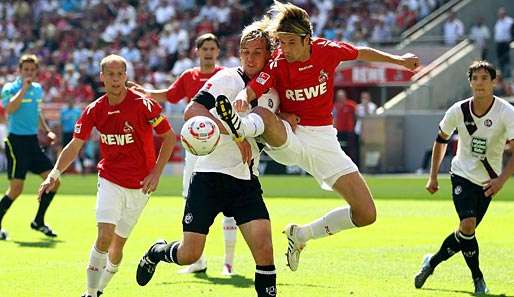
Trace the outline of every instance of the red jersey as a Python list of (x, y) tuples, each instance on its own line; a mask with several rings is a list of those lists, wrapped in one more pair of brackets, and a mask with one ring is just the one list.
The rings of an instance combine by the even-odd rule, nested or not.
[(220, 66), (215, 66), (214, 72), (210, 73), (201, 73), (199, 67), (189, 69), (183, 72), (176, 81), (172, 84), (167, 93), (167, 100), (171, 103), (176, 103), (185, 97), (189, 101), (194, 97), (204, 84), (207, 80), (224, 67)]
[(334, 78), (335, 70), (341, 61), (354, 60), (358, 55), (358, 51), (352, 44), (331, 41), (323, 38), (313, 38), (311, 45), (311, 56), (306, 62), (298, 62), (288, 63), (281, 51), (274, 54), (275, 57), (249, 85), (258, 97), (272, 87), (276, 88), (280, 98), (280, 111), (298, 115), (301, 119), (300, 124), (307, 126), (317, 126), (332, 125), (333, 96), (334, 88)]
[(100, 150), (102, 158), (97, 166), (100, 176), (118, 185), (128, 188), (137, 189), (141, 188), (140, 182), (148, 175), (155, 165), (156, 157), (153, 140), (152, 128), (159, 134), (165, 133), (171, 129), (169, 122), (161, 113), (161, 107), (157, 102), (129, 89), (122, 103), (115, 105), (109, 104), (107, 95), (102, 96), (87, 106), (75, 126), (74, 137), (84, 140), (88, 139), (94, 126), (100, 134)]
[(335, 127), (338, 132), (354, 132), (355, 125), (356, 121), (356, 109), (357, 105), (354, 100), (346, 99), (345, 104), (340, 104), (336, 103), (334, 111), (335, 115), (334, 114), (335, 120)]

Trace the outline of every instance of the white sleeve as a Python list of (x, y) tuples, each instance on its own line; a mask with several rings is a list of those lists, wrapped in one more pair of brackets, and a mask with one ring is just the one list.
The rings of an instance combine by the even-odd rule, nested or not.
[(514, 138), (514, 107), (509, 104), (505, 109), (505, 111), (503, 114), (503, 121), (505, 124), (506, 134), (507, 140), (513, 140)]
[(460, 103), (456, 104), (455, 104), (447, 110), (443, 118), (439, 124), (439, 129), (443, 132), (448, 135), (452, 135), (456, 128), (459, 115), (459, 112), (462, 113), (460, 109)]
[(229, 69), (224, 69), (218, 72), (205, 83), (201, 90), (201, 91), (205, 91), (212, 95), (215, 99), (220, 95), (224, 95), (232, 102), (240, 90), (244, 89), (245, 85), (243, 80), (236, 70), (232, 68), (227, 68)]

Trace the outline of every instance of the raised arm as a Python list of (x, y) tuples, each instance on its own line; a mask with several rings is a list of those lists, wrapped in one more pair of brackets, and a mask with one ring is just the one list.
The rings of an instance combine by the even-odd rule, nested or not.
[(402, 66), (410, 70), (413, 70), (420, 66), (419, 58), (415, 55), (411, 53), (407, 53), (401, 56), (387, 53), (379, 50), (368, 47), (357, 47), (358, 53), (357, 60), (369, 62), (383, 62), (390, 63)]

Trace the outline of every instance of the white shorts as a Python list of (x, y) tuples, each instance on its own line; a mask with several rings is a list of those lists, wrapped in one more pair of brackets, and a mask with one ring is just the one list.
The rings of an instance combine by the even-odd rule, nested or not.
[(306, 126), (298, 125), (294, 133), (288, 122), (283, 121), (287, 132), (287, 140), (285, 144), (277, 148), (266, 147), (265, 151), (271, 158), (280, 163), (286, 165), (295, 165), (300, 167), (313, 176), (324, 190), (332, 190), (333, 186), (339, 177), (359, 170), (354, 162), (347, 156), (341, 148), (337, 138), (337, 130), (331, 126)]
[(99, 177), (98, 186), (96, 212), (96, 219), (97, 223), (108, 223), (116, 226), (115, 233), (122, 238), (127, 238), (131, 232), (142, 212), (148, 200), (149, 195), (143, 193), (141, 189), (129, 189), (118, 185), (103, 178)]

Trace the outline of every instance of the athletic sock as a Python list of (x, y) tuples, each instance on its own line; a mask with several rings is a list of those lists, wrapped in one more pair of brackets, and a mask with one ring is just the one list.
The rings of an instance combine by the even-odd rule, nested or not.
[(268, 297), (277, 295), (276, 284), (276, 275), (275, 266), (273, 265), (262, 266), (256, 265), (255, 280), (254, 286), (258, 297)]
[(235, 219), (232, 217), (224, 217), (223, 222), (223, 229), (225, 249), (225, 259), (224, 264), (228, 264), (231, 268), (233, 265), (237, 235), (237, 227)]
[(470, 235), (463, 234), (462, 232), (459, 232), (459, 236), (460, 240), (462, 253), (466, 262), (466, 263), (470, 270), (472, 274), (473, 279), (480, 278), (484, 277), (479, 267), (479, 247), (474, 233)]
[(36, 216), (34, 220), (38, 225), (44, 225), (44, 217), (46, 212), (56, 193), (57, 192), (49, 192), (47, 193), (43, 193), (42, 197), (41, 195), (41, 200), (39, 204), (38, 210)]
[(445, 261), (455, 254), (461, 250), (460, 240), (458, 237), (458, 230), (448, 235), (446, 239), (443, 242), (441, 246), (439, 251), (430, 259), (430, 265), (433, 269), (443, 261)]
[(90, 255), (89, 263), (87, 269), (87, 293), (95, 297), (99, 287), (99, 282), (107, 260), (107, 252), (102, 252), (97, 250), (94, 245), (91, 250)]
[(351, 218), (351, 210), (349, 206), (337, 208), (332, 210), (322, 217), (317, 220), (312, 222), (309, 224), (301, 226), (298, 233), (298, 238), (304, 242), (308, 240), (313, 239), (324, 237), (335, 234), (343, 230), (354, 228), (356, 227)]
[(149, 260), (155, 263), (157, 263), (160, 261), (164, 261), (168, 263), (175, 263), (181, 265), (178, 263), (177, 254), (178, 248), (180, 244), (180, 241), (174, 241), (168, 244), (161, 244), (154, 247), (148, 255)]
[(250, 113), (246, 116), (241, 118), (241, 125), (245, 137), (255, 137), (259, 136), (263, 133), (265, 128), (263, 120), (260, 115), (254, 113)]
[(2, 199), (0, 201), (0, 228), (1, 230), (2, 220), (3, 218), (8, 209), (10, 208), (14, 200), (12, 200), (9, 196), (5, 195), (4, 195)]
[(106, 263), (105, 267), (102, 272), (99, 283), (98, 290), (103, 292), (106, 287), (111, 280), (113, 276), (117, 273), (119, 268), (119, 264), (117, 265), (114, 264), (110, 261), (109, 256), (107, 256)]

